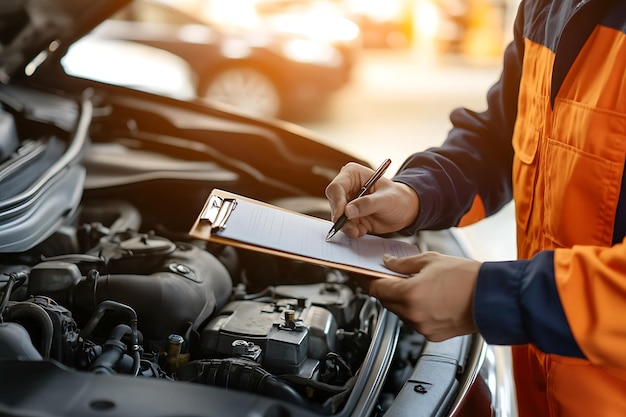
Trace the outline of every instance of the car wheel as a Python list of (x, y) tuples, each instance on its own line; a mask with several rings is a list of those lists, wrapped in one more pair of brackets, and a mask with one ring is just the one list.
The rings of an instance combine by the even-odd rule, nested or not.
[(267, 76), (258, 70), (248, 67), (231, 67), (220, 71), (209, 80), (201, 94), (206, 99), (235, 106), (256, 116), (274, 118), (280, 115), (282, 108), (282, 100), (277, 85)]

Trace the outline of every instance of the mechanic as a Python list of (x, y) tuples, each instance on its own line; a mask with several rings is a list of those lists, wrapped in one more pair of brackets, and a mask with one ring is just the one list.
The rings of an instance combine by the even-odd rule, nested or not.
[(352, 238), (395, 231), (410, 235), (422, 229), (439, 229), (470, 224), (497, 211), (513, 198), (515, 205), (519, 261), (483, 262), (429, 252), (406, 258), (383, 257), (386, 267), (412, 276), (407, 279), (392, 278), (369, 280), (368, 291), (431, 341), (479, 331), (489, 344), (512, 345), (519, 414), (523, 417), (552, 416), (626, 416), (626, 182), (624, 166), (626, 159), (626, 2), (619, 0), (529, 0), (520, 2), (514, 28), (514, 39), (505, 52), (501, 79), (487, 92), (488, 108), (482, 114), (459, 108), (451, 113), (452, 129), (442, 146), (411, 155), (392, 179), (381, 178), (367, 195), (349, 202), (373, 171), (354, 163), (346, 165), (326, 189), (333, 219), (345, 212), (349, 220), (342, 230)]

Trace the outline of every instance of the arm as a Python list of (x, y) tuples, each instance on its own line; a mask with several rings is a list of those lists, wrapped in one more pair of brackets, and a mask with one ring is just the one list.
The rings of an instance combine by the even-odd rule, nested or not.
[(487, 342), (495, 344), (514, 344), (533, 343), (543, 352), (578, 357), (584, 357), (593, 363), (602, 366), (626, 368), (626, 320), (623, 313), (626, 303), (626, 240), (611, 247), (579, 246), (540, 252), (529, 261), (497, 262), (483, 264), (479, 273), (475, 293), (474, 315), (479, 330)]
[[(587, 321), (580, 338), (574, 337), (564, 310), (558, 287), (560, 278), (555, 276), (555, 251), (542, 251), (530, 260), (481, 263), (471, 259), (455, 257), (429, 252), (406, 258), (384, 257), (385, 265), (392, 270), (411, 275), (408, 279), (386, 278), (367, 280), (365, 284), (370, 294), (380, 300), (385, 306), (403, 319), (406, 323), (432, 341), (441, 341), (455, 336), (479, 331), (489, 344), (518, 345), (532, 343), (544, 352), (574, 357), (587, 357), (581, 349), (586, 342), (614, 351), (617, 359), (624, 361), (621, 354), (624, 343), (615, 343), (615, 348), (598, 344), (602, 325), (596, 321)], [(598, 317), (597, 313), (590, 314), (585, 305), (576, 296), (572, 298), (572, 307), (585, 317), (591, 316)], [(623, 315), (617, 313), (613, 323), (618, 322)], [(603, 308), (603, 303), (597, 303), (593, 309)], [(626, 298), (626, 282), (622, 295)], [(606, 313), (616, 314), (614, 308)]]
[(544, 251), (539, 253), (530, 260), (523, 260), (504, 262), (485, 262), (479, 270), (474, 296), (473, 314), (479, 331), (488, 343), (500, 345), (516, 345), (534, 343), (542, 352), (577, 357), (584, 357), (572, 334), (561, 303), (557, 289), (554, 271), (554, 251)]
[(443, 146), (415, 154), (407, 159), (392, 181), (383, 178), (372, 188), (371, 193), (353, 201), (350, 201), (371, 173), (370, 169), (352, 164), (346, 165), (327, 187), (325, 193), (329, 200), (333, 221), (345, 211), (348, 221), (342, 230), (352, 238), (360, 237), (367, 233), (385, 233), (397, 231), (410, 235), (421, 229), (440, 229), (459, 225), (463, 216), (467, 224), (495, 212), (511, 199), (511, 176), (513, 153), (511, 139), (517, 111), (517, 102), (524, 45), (522, 34), (523, 19), (518, 15), (514, 41), (506, 50), (502, 77), (488, 92), (488, 111), (477, 113), (464, 109), (456, 109), (450, 117), (454, 126)]
[(435, 342), (478, 330), (488, 343), (506, 345), (535, 344), (542, 352), (587, 359), (595, 365), (620, 368), (626, 368), (626, 320), (623, 313), (626, 307), (626, 239), (610, 247), (586, 246), (542, 251), (529, 260), (480, 263), (476, 261), (429, 252), (406, 258), (384, 257), (385, 265), (395, 271), (412, 275), (406, 279), (391, 278), (369, 279), (364, 283), (370, 293), (413, 328)]
[(626, 304), (626, 239), (610, 247), (576, 246), (571, 248), (555, 250), (554, 261), (555, 278), (557, 290), (573, 335), (586, 357), (593, 363), (603, 366), (614, 366), (626, 368), (626, 320), (623, 315)]

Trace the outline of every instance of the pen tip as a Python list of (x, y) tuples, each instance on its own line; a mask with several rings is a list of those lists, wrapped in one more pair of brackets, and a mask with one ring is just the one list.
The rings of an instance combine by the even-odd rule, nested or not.
[(328, 241), (333, 237), (335, 233), (334, 229), (330, 231), (329, 231), (327, 235), (325, 240)]

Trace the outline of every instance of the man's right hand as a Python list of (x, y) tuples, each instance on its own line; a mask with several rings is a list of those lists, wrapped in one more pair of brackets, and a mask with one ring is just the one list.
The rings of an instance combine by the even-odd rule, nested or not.
[(349, 219), (341, 230), (352, 238), (361, 237), (368, 233), (382, 234), (397, 231), (410, 225), (415, 221), (419, 212), (419, 198), (413, 189), (402, 183), (394, 182), (384, 177), (380, 178), (372, 187), (369, 193), (355, 200), (352, 200), (359, 192), (364, 183), (372, 176), (373, 170), (367, 167), (351, 162), (344, 166), (336, 177), (330, 182), (325, 191), (326, 197), (329, 199), (332, 219), (335, 222), (344, 212)]

